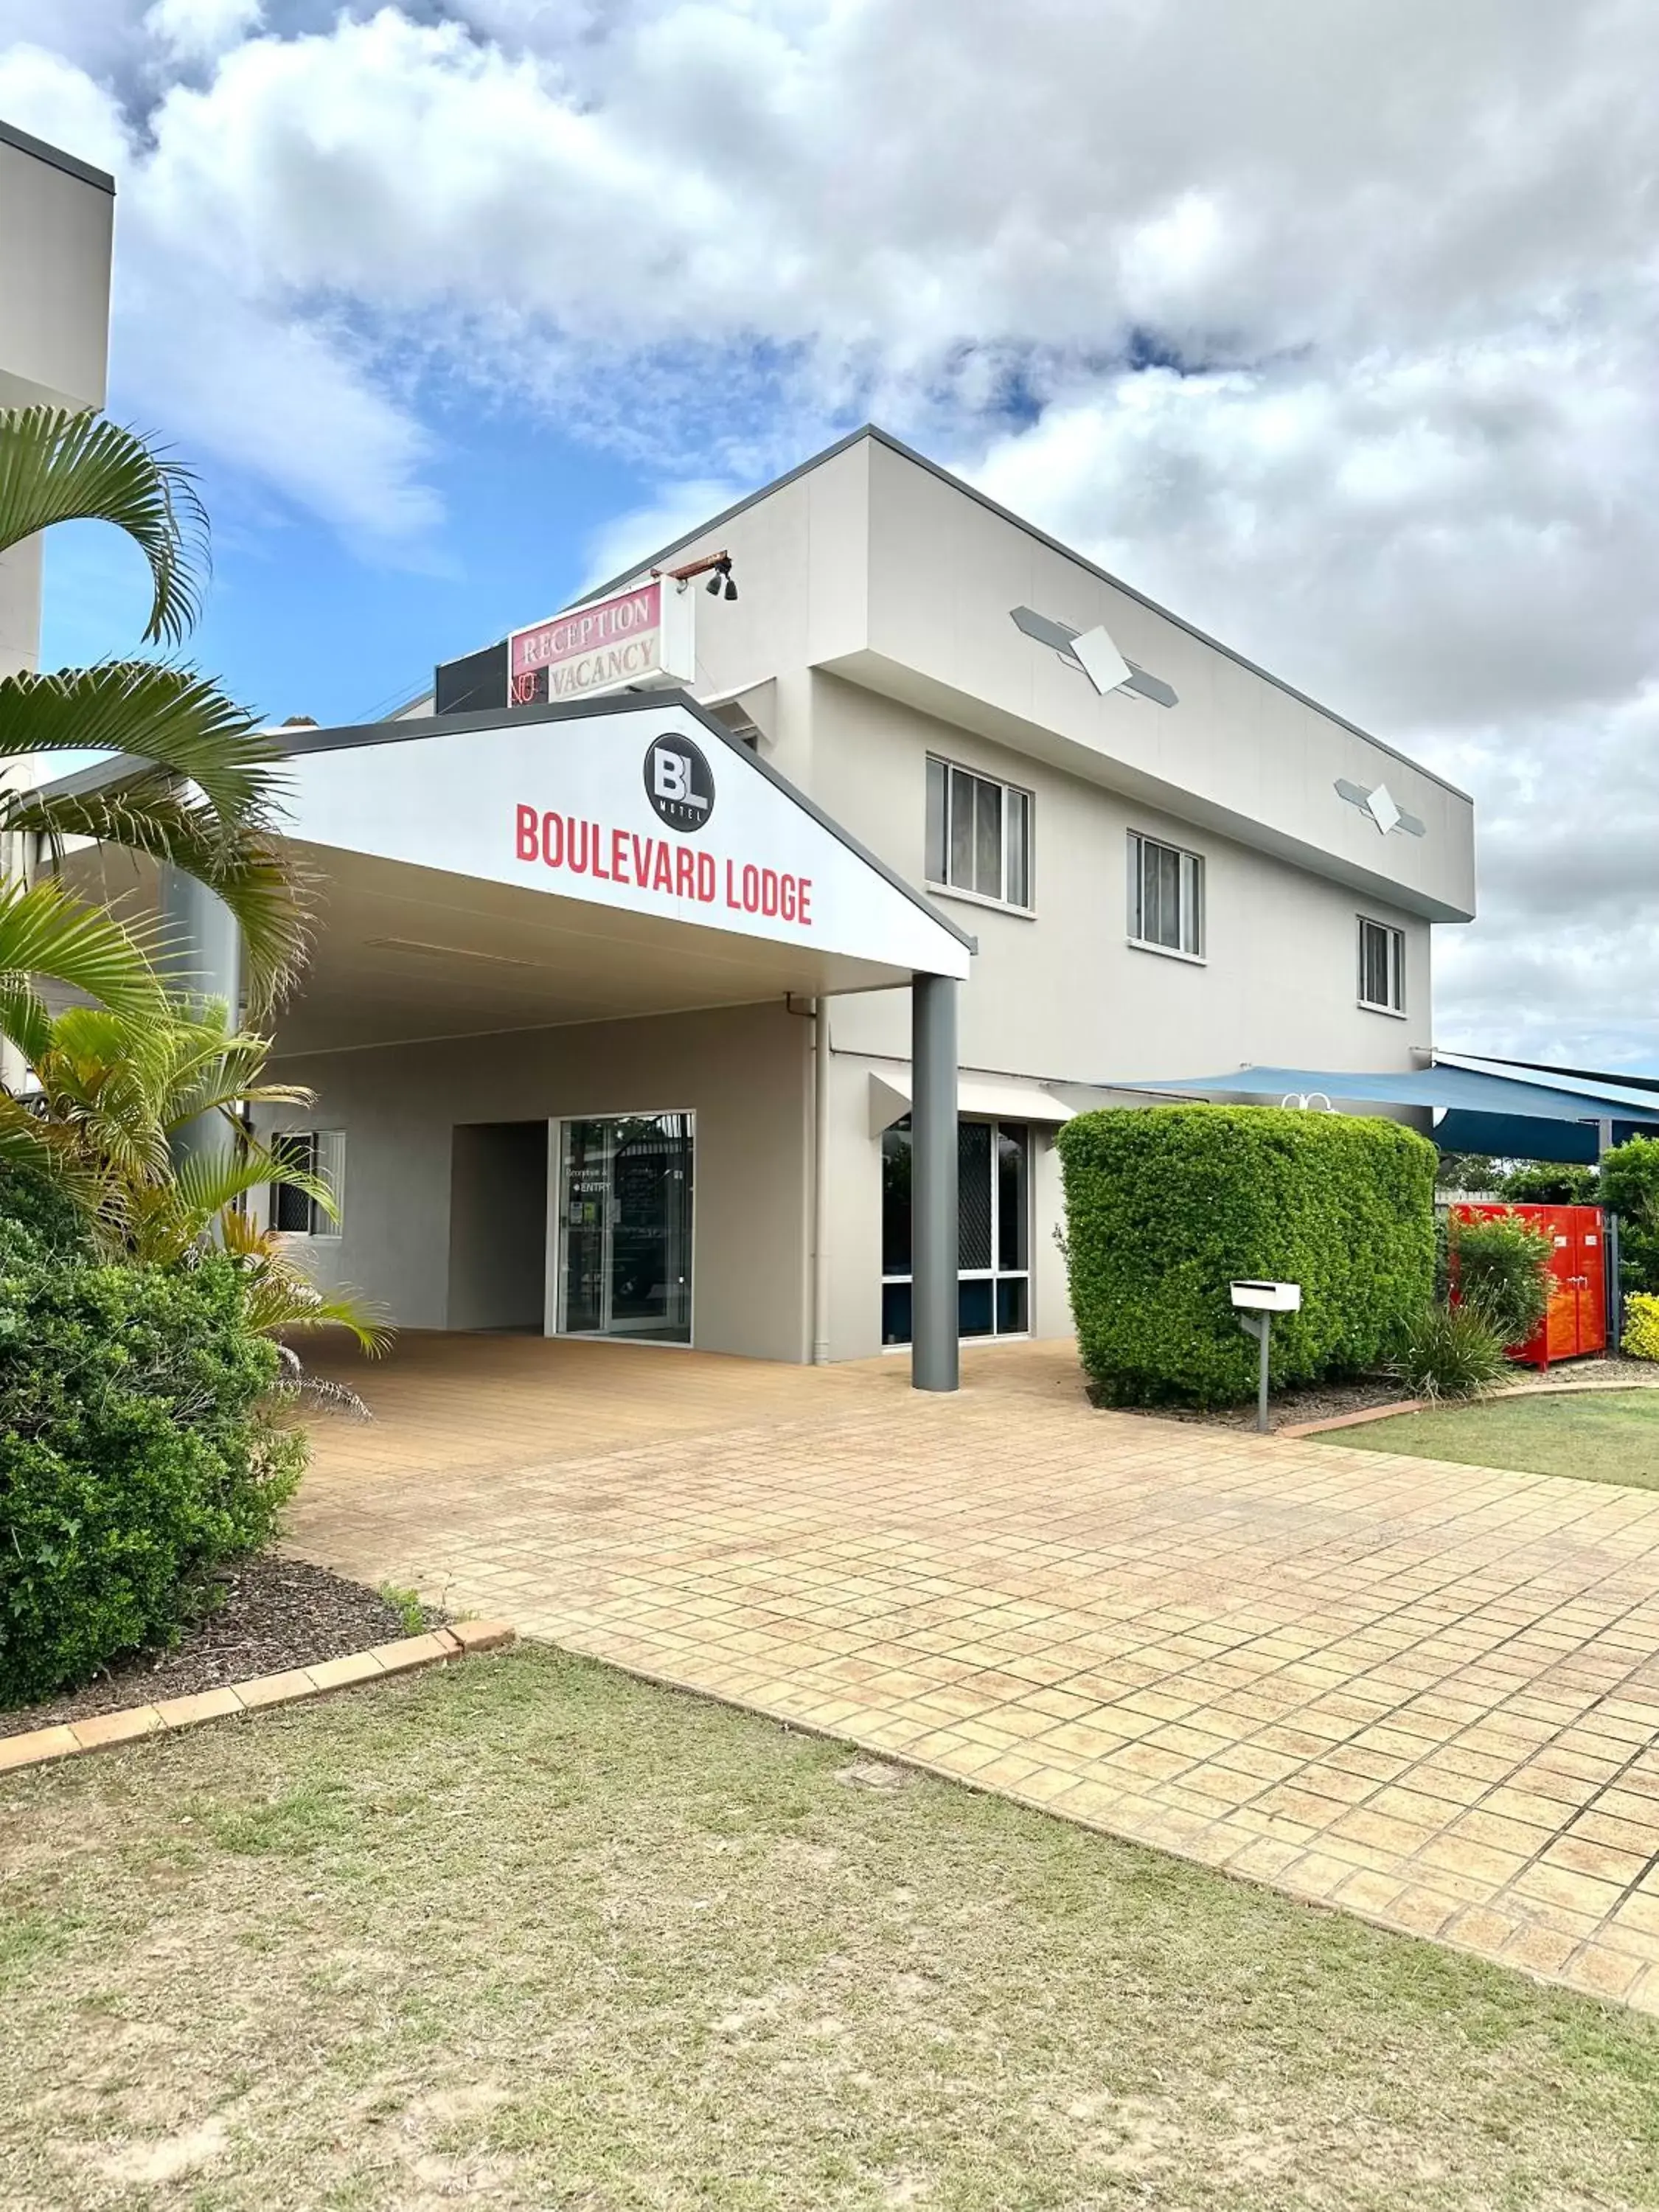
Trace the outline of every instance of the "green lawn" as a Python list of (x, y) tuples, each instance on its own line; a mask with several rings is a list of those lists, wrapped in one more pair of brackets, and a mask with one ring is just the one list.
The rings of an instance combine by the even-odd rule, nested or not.
[(437, 2212), (457, 2199), (514, 2212), (924, 2207), (975, 2212), (1153, 2206), (1186, 2212), (1659, 2206), (1659, 2025), (949, 1785), (861, 1764), (846, 1750), (542, 1650), (528, 1650), (0, 1784), (5, 1897), (0, 1945), (0, 2203), (62, 2212), (169, 2205), (199, 2212)]
[(1324, 1435), (1319, 1441), (1478, 1466), (1498, 1467), (1646, 1488), (1659, 1487), (1659, 1390), (1637, 1390), (1504, 1400), (1395, 1418)]

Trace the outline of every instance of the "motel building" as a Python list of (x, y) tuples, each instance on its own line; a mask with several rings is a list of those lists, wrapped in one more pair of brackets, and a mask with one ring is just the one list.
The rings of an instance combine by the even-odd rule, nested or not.
[[(357, 1286), (408, 1329), (538, 1332), (799, 1362), (854, 1359), (909, 1346), (921, 1386), (954, 1387), (958, 1343), (1068, 1334), (1056, 1130), (1079, 1111), (1137, 1105), (1136, 1084), (1249, 1065), (1403, 1073), (1425, 1065), (1431, 1043), (1431, 929), (1474, 912), (1473, 815), (1468, 797), (873, 428), (849, 437), (583, 601), (438, 668), (432, 694), (375, 726), (292, 731), (291, 838), (325, 890), (314, 962), (276, 1028), (277, 1074), (315, 1091), (315, 1109), (266, 1126), (337, 1191), (337, 1224), (281, 1194), (277, 1225), (309, 1245), (321, 1279)], [(163, 888), (210, 988), (233, 988), (236, 950), (216, 903), (177, 883)]]

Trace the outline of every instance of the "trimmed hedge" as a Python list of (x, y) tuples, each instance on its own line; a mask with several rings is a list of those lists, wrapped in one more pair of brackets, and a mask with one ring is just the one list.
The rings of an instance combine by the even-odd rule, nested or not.
[(1231, 1279), (1263, 1277), (1301, 1283), (1303, 1310), (1273, 1321), (1273, 1377), (1280, 1385), (1372, 1369), (1394, 1354), (1433, 1294), (1435, 1148), (1418, 1133), (1389, 1121), (1267, 1108), (1182, 1105), (1100, 1111), (1075, 1118), (1060, 1130), (1072, 1304), (1084, 1367), (1110, 1403), (1216, 1406), (1243, 1401), (1255, 1389), (1259, 1348), (1239, 1328), (1228, 1294)]
[(200, 1605), (216, 1566), (269, 1540), (304, 1462), (304, 1436), (275, 1428), (268, 1407), (281, 1357), (276, 1346), (249, 1330), (237, 1263), (220, 1255), (181, 1269), (111, 1265), (52, 1249), (38, 1232), (0, 1220), (0, 1705), (18, 1705), (79, 1686), (116, 1656), (167, 1641)]

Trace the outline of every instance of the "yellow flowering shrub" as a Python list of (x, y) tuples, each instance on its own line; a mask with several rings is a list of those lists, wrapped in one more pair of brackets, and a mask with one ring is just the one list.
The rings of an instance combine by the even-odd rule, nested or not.
[(1659, 1361), (1659, 1296), (1644, 1293), (1633, 1293), (1626, 1299), (1626, 1324), (1621, 1342), (1624, 1352), (1635, 1358)]

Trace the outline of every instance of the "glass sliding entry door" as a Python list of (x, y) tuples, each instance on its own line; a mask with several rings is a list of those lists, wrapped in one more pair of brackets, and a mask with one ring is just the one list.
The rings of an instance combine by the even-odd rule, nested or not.
[(558, 1326), (559, 1333), (690, 1344), (691, 1335), (692, 1229), (694, 1161), (693, 1116), (687, 1113), (574, 1120), (562, 1124)]
[[(1030, 1126), (1024, 1123), (958, 1120), (958, 1322), (962, 1337), (1025, 1334), (1030, 1330)], [(911, 1124), (908, 1117), (883, 1132), (883, 1343), (908, 1344), (912, 1335), (911, 1225)]]

